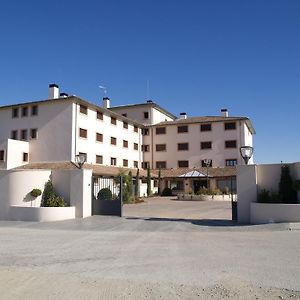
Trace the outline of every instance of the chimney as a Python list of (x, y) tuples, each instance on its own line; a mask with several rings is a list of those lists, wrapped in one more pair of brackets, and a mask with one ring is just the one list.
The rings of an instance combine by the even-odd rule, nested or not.
[(221, 116), (226, 117), (228, 117), (228, 110), (226, 109), (221, 109)]
[(180, 119), (187, 119), (187, 114), (185, 112), (181, 112), (183, 113), (180, 113)]
[(147, 103), (153, 103), (153, 101), (151, 100), (147, 100)]
[(63, 98), (69, 97), (68, 96), (68, 94), (63, 92), (64, 93), (60, 93), (60, 97)]
[(56, 84), (49, 84), (49, 99), (55, 99), (59, 98), (59, 86)]
[(107, 109), (110, 108), (110, 98), (106, 97), (103, 97), (103, 107)]

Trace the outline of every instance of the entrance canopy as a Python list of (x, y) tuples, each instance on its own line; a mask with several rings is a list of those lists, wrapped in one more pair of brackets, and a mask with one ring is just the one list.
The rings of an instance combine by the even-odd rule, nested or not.
[[(208, 174), (204, 174), (196, 170), (192, 170), (194, 171), (191, 171), (187, 173), (181, 175), (178, 177), (184, 177), (193, 178), (197, 177), (197, 178), (201, 177), (205, 177), (206, 179), (207, 175)], [(208, 177), (210, 177), (209, 175)]]

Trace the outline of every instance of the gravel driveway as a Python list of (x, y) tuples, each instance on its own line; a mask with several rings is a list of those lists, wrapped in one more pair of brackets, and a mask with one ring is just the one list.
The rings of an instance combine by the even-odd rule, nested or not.
[(155, 218), (187, 219), (194, 220), (231, 220), (231, 202), (227, 201), (178, 201), (176, 197), (155, 197), (151, 198), (146, 198), (144, 203), (136, 204), (124, 205), (123, 212), (124, 216), (128, 217)]
[[(181, 210), (171, 209), (173, 202), (165, 203), (165, 213), (168, 212), (169, 219), (160, 217), (161, 209), (151, 210), (151, 216), (145, 214), (151, 205), (152, 201), (147, 204), (140, 204), (124, 209), (129, 215), (123, 218), (98, 216), (67, 221), (47, 223), (21, 222), (10, 222), (0, 221), (0, 299), (173, 299), (300, 299), (300, 231), (291, 231), (283, 224), (273, 224), (261, 226), (239, 226), (221, 221), (197, 220), (187, 207), (184, 214), (188, 219), (181, 219)], [(209, 212), (202, 208), (203, 217), (221, 218), (221, 214)], [(226, 218), (226, 207), (222, 216)], [(140, 217), (143, 210), (145, 217)], [(134, 216), (139, 209), (138, 217)], [(175, 203), (179, 208), (181, 203)]]

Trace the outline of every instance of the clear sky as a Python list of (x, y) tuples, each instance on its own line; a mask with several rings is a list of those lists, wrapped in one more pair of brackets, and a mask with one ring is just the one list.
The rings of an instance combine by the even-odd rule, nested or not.
[(113, 105), (144, 102), (148, 97), (178, 116), (180, 112), (185, 112), (190, 116), (219, 115), (220, 108), (228, 108), (230, 116), (249, 116), (257, 132), (254, 139), (255, 161), (260, 163), (300, 161), (300, 0), (254, 0), (248, 1), (234, 0), (118, 0), (97, 1), (31, 0), (1, 1), (0, 11), (0, 105), (48, 98), (48, 83), (58, 83), (62, 92), (73, 94), (100, 105), (103, 93), (98, 84), (106, 86)]

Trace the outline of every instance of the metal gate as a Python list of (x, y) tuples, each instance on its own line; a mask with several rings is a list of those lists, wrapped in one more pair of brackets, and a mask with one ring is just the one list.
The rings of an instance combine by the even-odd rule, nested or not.
[(98, 176), (94, 175), (92, 178), (92, 215), (109, 215), (118, 216), (122, 217), (123, 193), (123, 180), (122, 176), (116, 177), (112, 177)]

